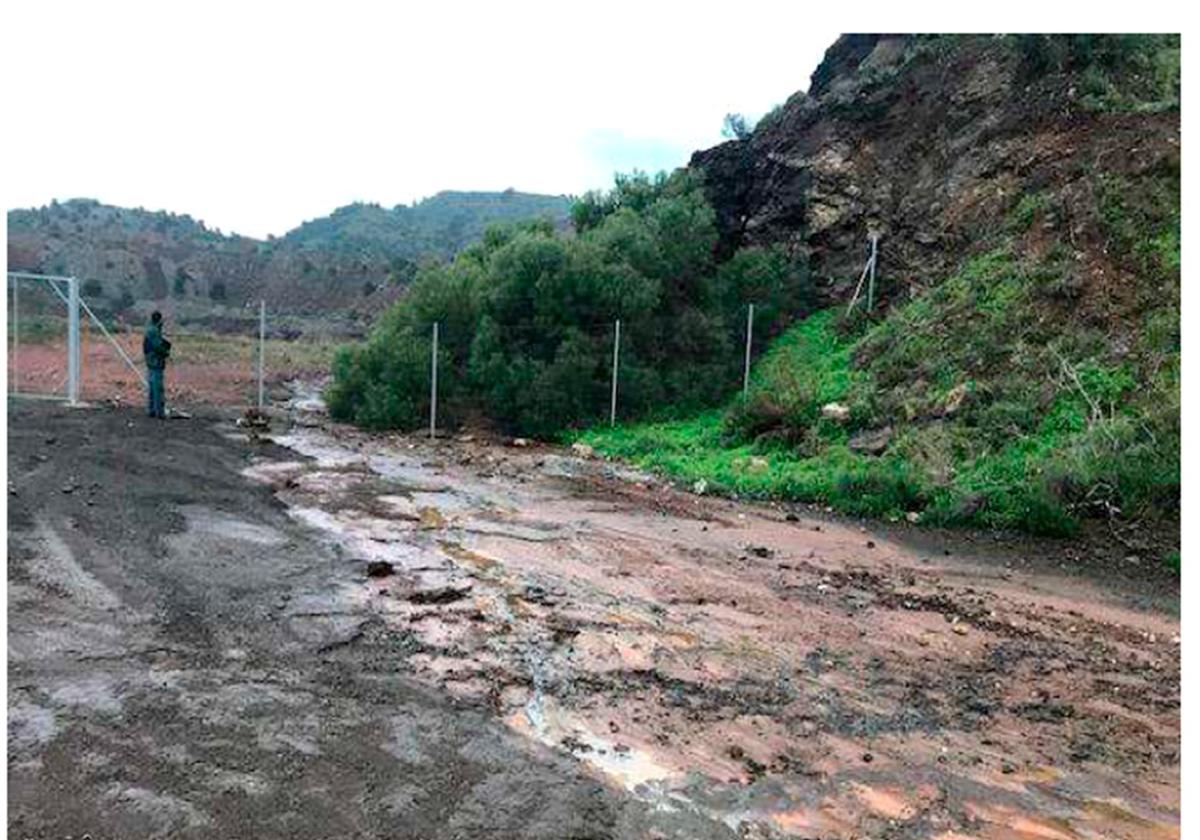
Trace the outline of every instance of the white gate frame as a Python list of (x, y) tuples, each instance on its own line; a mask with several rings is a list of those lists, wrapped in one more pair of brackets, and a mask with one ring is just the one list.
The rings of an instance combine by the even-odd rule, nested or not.
[[(80, 316), (81, 308), (116, 350), (125, 363), (139, 378), (145, 387), (147, 377), (133, 362), (80, 295), (79, 279), (75, 277), (47, 275), (23, 272), (8, 272), (7, 277), (16, 281), (29, 280), (46, 282), (67, 307), (68, 319), (68, 372), (65, 398), (70, 406), (79, 406), (81, 370)], [(17, 385), (19, 378), (19, 347), (17, 295), (13, 295), (13, 384), (10, 392), (12, 396), (43, 396), (19, 394)], [(67, 290), (63, 292), (60, 283), (66, 284)], [(51, 398), (60, 398), (55, 395), (47, 395)], [(14, 291), (19, 283), (14, 283)]]

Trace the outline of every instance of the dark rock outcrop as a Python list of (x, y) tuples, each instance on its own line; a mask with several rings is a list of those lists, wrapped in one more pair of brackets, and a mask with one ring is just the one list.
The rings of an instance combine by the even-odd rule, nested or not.
[(1021, 197), (1046, 185), (1082, 184), (1091, 168), (1144, 169), (1178, 162), (1179, 112), (1085, 108), (1080, 69), (1072, 66), (1031, 75), (1012, 39), (988, 36), (935, 36), (847, 35), (832, 46), (812, 78), (809, 92), (796, 94), (780, 109), (762, 120), (750, 137), (695, 153), (689, 165), (702, 171), (720, 229), (723, 254), (745, 245), (781, 244), (798, 257), (807, 255), (810, 272), (827, 303), (847, 299), (868, 255), (870, 233), (880, 235), (879, 276), (884, 303), (943, 277), (1000, 223)]

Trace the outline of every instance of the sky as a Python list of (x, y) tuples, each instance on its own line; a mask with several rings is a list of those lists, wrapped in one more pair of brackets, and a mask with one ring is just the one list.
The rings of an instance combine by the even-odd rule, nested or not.
[(615, 171), (670, 169), (685, 164), (692, 152), (721, 142), (721, 122), (728, 111), (756, 118), (808, 85), (809, 77), (838, 33), (805, 20), (804, 4), (739, 4), (739, 14), (652, 3), (401, 3), (133, 2), (78, 3), (50, 0), (9, 5), (6, 15), (3, 193), (7, 208), (41, 206), (53, 199), (92, 198), (112, 204), (189, 214), (225, 232), (256, 236), (276, 235), (352, 201), (405, 204), (445, 189), (518, 190), (564, 195), (610, 186)]

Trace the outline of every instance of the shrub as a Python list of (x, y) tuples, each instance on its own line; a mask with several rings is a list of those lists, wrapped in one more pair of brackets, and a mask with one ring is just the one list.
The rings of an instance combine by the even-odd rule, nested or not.
[(505, 430), (550, 437), (567, 428), (589, 424), (607, 415), (614, 322), (621, 320), (619, 412), (625, 418), (688, 412), (715, 406), (739, 381), (747, 302), (756, 302), (758, 346), (812, 300), (807, 276), (779, 250), (749, 250), (720, 268), (713, 261), (717, 239), (714, 215), (695, 176), (681, 171), (671, 176), (621, 175), (610, 193), (586, 195), (576, 216), (577, 237), (563, 237), (546, 221), (494, 227), (450, 264), (424, 266), (406, 294), (381, 320), (363, 351), (348, 353), (335, 371), (335, 396), (340, 416), (366, 424), (414, 427), (425, 421), (419, 401), (398, 396), (390, 400), (375, 391), (413, 387), (414, 378), (429, 379), (409, 345), (428, 345), (430, 325), (438, 322), (446, 366), (441, 380), (461, 395), (458, 414), (481, 410)]

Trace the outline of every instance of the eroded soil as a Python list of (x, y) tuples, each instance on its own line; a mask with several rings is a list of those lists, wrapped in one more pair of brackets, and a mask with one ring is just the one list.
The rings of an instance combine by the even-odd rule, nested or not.
[[(10, 690), (10, 836), (161, 836), (932, 837), (1176, 837), (1179, 833), (1179, 631), (1176, 593), (1113, 587), (1067, 575), (1045, 560), (1063, 547), (1047, 543), (1036, 558), (1002, 548), (976, 555), (926, 537), (918, 542), (844, 522), (684, 494), (654, 479), (560, 450), (361, 434), (308, 414), (269, 445), (249, 443), (214, 418), (153, 425), (129, 413), (10, 405)], [(390, 564), (391, 574), (367, 575), (370, 563)], [(64, 807), (60, 790), (82, 790)]]

